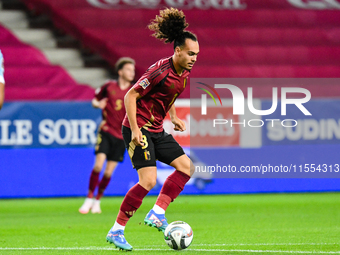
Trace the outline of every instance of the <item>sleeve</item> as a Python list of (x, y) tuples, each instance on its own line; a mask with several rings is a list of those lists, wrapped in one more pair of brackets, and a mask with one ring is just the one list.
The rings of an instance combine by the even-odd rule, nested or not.
[(4, 76), (4, 61), (3, 56), (0, 50), (0, 83), (4, 83), (3, 84), (5, 83)]
[(107, 88), (109, 85), (109, 83), (104, 84), (102, 87), (96, 89), (95, 92), (95, 97), (99, 102), (102, 99), (107, 97)]
[(142, 76), (135, 84), (133, 87), (142, 97), (152, 90), (152, 88), (156, 86), (159, 82), (161, 82), (165, 75), (164, 72), (164, 66), (161, 66), (159, 62), (157, 62), (157, 63), (149, 67), (148, 69)]

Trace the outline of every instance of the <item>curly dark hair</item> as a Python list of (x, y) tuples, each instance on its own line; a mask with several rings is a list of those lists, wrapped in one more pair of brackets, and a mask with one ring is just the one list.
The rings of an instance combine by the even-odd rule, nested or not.
[(152, 20), (148, 27), (151, 31), (154, 31), (153, 36), (162, 41), (163, 39), (165, 43), (172, 43), (174, 40), (174, 50), (178, 46), (183, 46), (187, 38), (192, 40), (197, 41), (196, 35), (189, 31), (184, 30), (190, 25), (186, 21), (183, 11), (173, 8), (167, 8), (160, 11), (160, 15), (156, 15), (156, 19)]

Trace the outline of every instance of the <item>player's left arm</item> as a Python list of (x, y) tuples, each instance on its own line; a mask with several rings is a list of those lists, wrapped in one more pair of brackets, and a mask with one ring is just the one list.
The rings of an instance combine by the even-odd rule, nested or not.
[(186, 127), (185, 122), (178, 118), (176, 112), (175, 105), (173, 104), (169, 110), (170, 119), (174, 125), (174, 130), (176, 131), (180, 131), (182, 132), (186, 130)]

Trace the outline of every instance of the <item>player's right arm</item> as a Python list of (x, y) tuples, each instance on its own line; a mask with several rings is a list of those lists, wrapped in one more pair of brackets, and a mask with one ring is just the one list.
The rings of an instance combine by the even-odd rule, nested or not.
[(144, 145), (142, 141), (142, 133), (138, 126), (137, 121), (137, 100), (142, 96), (132, 87), (127, 93), (124, 98), (124, 101), (126, 112), (129, 122), (132, 134), (131, 139), (133, 143), (137, 146), (144, 146)]
[(99, 108), (103, 110), (106, 106), (107, 104), (108, 98), (104, 98), (100, 100), (98, 100), (95, 98), (93, 98), (92, 101), (92, 106), (95, 108)]
[(110, 83), (107, 83), (102, 86), (102, 87), (97, 89), (95, 92), (95, 96), (92, 100), (92, 105), (94, 108), (105, 109), (105, 108), (107, 104), (108, 99), (107, 94), (107, 88), (109, 84)]

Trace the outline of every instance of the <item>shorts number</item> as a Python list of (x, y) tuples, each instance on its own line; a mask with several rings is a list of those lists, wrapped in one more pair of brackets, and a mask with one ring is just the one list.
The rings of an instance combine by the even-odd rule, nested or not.
[(146, 149), (148, 146), (147, 138), (144, 134), (142, 137), (142, 142), (144, 143), (144, 147), (143, 145), (142, 149)]
[(98, 133), (97, 138), (97, 145), (99, 145), (102, 141), (102, 137), (100, 133)]

